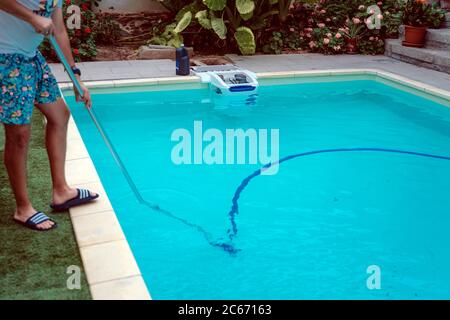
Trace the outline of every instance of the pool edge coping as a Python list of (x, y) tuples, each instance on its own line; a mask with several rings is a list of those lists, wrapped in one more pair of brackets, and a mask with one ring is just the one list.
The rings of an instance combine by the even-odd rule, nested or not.
[[(151, 300), (151, 296), (126, 238), (104, 188), (100, 178), (84, 143), (75, 121), (71, 115), (68, 128), (68, 144), (66, 164), (66, 173), (68, 182), (75, 187), (90, 189), (100, 194), (100, 198), (93, 203), (69, 209), (70, 216), (75, 236), (83, 264), (90, 292), (93, 300)], [(83, 167), (83, 171), (76, 170)]]
[[(152, 299), (130, 247), (107, 195), (73, 117), (69, 119), (68, 140), (68, 147), (66, 165), (66, 173), (68, 177), (68, 182), (77, 187), (96, 186), (101, 194), (101, 198), (93, 204), (70, 209), (70, 215), (92, 298), (96, 300), (126, 299), (139, 300), (148, 300)], [(348, 76), (374, 76), (375, 81), (383, 80), (402, 85), (431, 97), (435, 97), (450, 102), (450, 92), (391, 72), (370, 68), (372, 69), (339, 69), (304, 71), (289, 71), (257, 73), (258, 78), (266, 79), (287, 78), (306, 78), (316, 76), (321, 77), (341, 75)], [(119, 80), (97, 81), (85, 81), (87, 88), (104, 88), (134, 86), (199, 83), (199, 77), (195, 76), (181, 77), (149, 78)], [(61, 91), (73, 88), (71, 83), (63, 82), (58, 84)], [(79, 166), (83, 168), (83, 175), (78, 170)]]
[[(293, 78), (323, 77), (330, 76), (375, 76), (375, 81), (379, 78), (401, 84), (417, 91), (436, 96), (445, 100), (450, 100), (450, 91), (433, 86), (392, 72), (374, 68), (356, 68), (354, 69), (332, 69), (314, 70), (296, 71), (264, 72), (256, 73), (258, 77), (262, 79)], [(145, 78), (114, 80), (104, 80), (86, 81), (85, 83), (88, 88), (96, 89), (101, 88), (111, 88), (140, 86), (180, 84), (200, 84), (200, 77), (193, 75), (189, 76), (179, 76), (167, 77)], [(66, 81), (58, 83), (61, 90), (72, 89), (72, 83)]]

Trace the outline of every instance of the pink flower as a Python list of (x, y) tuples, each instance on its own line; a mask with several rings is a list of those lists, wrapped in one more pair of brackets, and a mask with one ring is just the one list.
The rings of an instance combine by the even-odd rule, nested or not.
[(329, 44), (330, 40), (329, 38), (324, 38), (323, 40), (324, 44), (327, 44), (325, 45)]
[(324, 28), (325, 26), (325, 24), (323, 23), (319, 23), (318, 26), (320, 28)]
[(19, 76), (20, 72), (19, 73), (19, 69), (14, 69), (9, 75), (10, 78), (14, 78), (18, 76)]
[(383, 19), (383, 15), (382, 14), (378, 14), (377, 17), (380, 21), (381, 20)]
[(296, 30), (292, 27), (288, 30), (290, 30), (290, 32), (294, 32)]
[(48, 74), (44, 74), (43, 77), (44, 79), (48, 79), (49, 77), (49, 75)]
[(337, 45), (338, 46), (333, 46), (333, 48), (336, 52), (337, 51), (341, 50), (341, 46)]
[(329, 22), (332, 20), (329, 18), (327, 18), (326, 21)]
[(3, 113), (3, 108), (4, 107), (0, 106), (0, 113)]
[(325, 14), (326, 12), (325, 8), (324, 10), (323, 8), (320, 12), (321, 14)]
[(374, 9), (370, 9), (369, 13), (372, 14), (376, 13), (375, 12), (375, 10)]
[(13, 112), (11, 116), (11, 118), (16, 118), (21, 116), (22, 115), (22, 111), (20, 110), (16, 110), (18, 111)]
[(26, 87), (22, 87), (22, 91), (24, 92), (28, 91), (28, 88)]
[(374, 39), (374, 37), (372, 36), (368, 39), (371, 41), (375, 40)]
[(355, 17), (355, 18), (352, 19), (352, 20), (354, 24), (358, 24), (362, 22), (361, 21), (360, 19)]
[(382, 6), (383, 5), (382, 1), (381, 1), (377, 2), (378, 7), (379, 6)]
[(314, 41), (310, 41), (309, 43), (309, 47), (312, 48), (316, 47), (316, 43)]
[(343, 36), (339, 33), (340, 32), (336, 33), (335, 37), (338, 39), (339, 39)]
[(330, 38), (332, 37), (332, 33), (327, 33), (327, 37)]

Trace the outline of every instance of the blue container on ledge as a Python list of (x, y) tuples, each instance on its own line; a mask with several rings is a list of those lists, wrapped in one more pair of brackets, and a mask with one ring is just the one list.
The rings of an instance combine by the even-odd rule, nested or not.
[(182, 75), (187, 76), (185, 75), (190, 75), (190, 60), (188, 51), (186, 49), (183, 44), (178, 48), (176, 50), (176, 74), (178, 75)]

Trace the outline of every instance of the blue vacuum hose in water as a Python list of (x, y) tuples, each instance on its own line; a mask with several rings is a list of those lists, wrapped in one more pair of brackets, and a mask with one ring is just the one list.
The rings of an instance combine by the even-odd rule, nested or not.
[(445, 156), (423, 153), (403, 150), (382, 148), (368, 148), (362, 147), (358, 148), (347, 148), (325, 149), (300, 153), (284, 157), (282, 159), (275, 163), (268, 164), (257, 170), (243, 180), (236, 190), (233, 197), (231, 210), (228, 212), (231, 227), (227, 232), (231, 242), (237, 234), (238, 230), (236, 222), (236, 215), (239, 214), (239, 207), (238, 202), (241, 195), (244, 190), (250, 182), (253, 179), (260, 175), (266, 169), (274, 165), (278, 165), (284, 162), (301, 157), (309, 156), (318, 154), (329, 153), (358, 152), (376, 152), (393, 153), (413, 156), (431, 158), (445, 160), (450, 160), (450, 156)]
[[(382, 148), (367, 148), (363, 147), (357, 148), (345, 148), (325, 149), (300, 153), (284, 157), (277, 162), (268, 164), (257, 170), (243, 180), (235, 191), (232, 200), (232, 206), (228, 214), (231, 227), (227, 230), (228, 238), (227, 242), (222, 239), (214, 240), (212, 235), (202, 227), (178, 216), (167, 210), (160, 208), (160, 206), (149, 202), (144, 199), (115, 149), (108, 136), (98, 120), (92, 108), (87, 108), (89, 114), (112, 156), (120, 169), (135, 196), (139, 203), (166, 216), (178, 221), (202, 234), (205, 239), (211, 246), (220, 248), (234, 256), (239, 251), (232, 242), (237, 235), (238, 229), (236, 221), (236, 217), (239, 213), (239, 207), (238, 202), (242, 193), (251, 181), (255, 178), (261, 175), (262, 172), (273, 165), (279, 165), (284, 162), (298, 158), (319, 154), (328, 153), (357, 152), (378, 152), (391, 153), (445, 160), (450, 160), (450, 156), (444, 156), (403, 150)], [(49, 39), (65, 69), (78, 92), (82, 96), (83, 92), (80, 84), (71, 69), (54, 37), (50, 35)]]

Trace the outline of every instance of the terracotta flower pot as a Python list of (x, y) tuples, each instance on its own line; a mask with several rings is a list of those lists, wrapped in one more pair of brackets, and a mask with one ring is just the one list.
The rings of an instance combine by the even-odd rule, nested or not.
[(427, 32), (427, 28), (425, 27), (417, 27), (409, 26), (405, 25), (405, 38), (403, 42), (404, 47), (405, 46), (416, 47), (423, 47), (425, 43), (425, 37)]
[(358, 52), (358, 48), (357, 44), (358, 40), (357, 38), (346, 38), (345, 40), (347, 47), (347, 53), (350, 54), (355, 54)]

